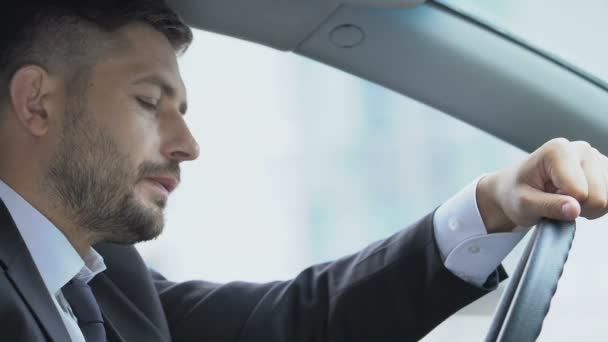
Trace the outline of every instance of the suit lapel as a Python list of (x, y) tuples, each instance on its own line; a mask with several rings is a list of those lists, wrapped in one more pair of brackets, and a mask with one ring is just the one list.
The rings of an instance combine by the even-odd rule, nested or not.
[(104, 321), (104, 326), (106, 330), (106, 332), (107, 338), (109, 342), (125, 342), (128, 340), (125, 340), (116, 327), (112, 322), (112, 320), (102, 311), (102, 313)]
[(69, 341), (70, 337), (52, 299), (49, 294), (28, 250), (19, 233), (10, 215), (3, 202), (0, 200), (0, 261), (5, 269), (7, 275), (13, 284), (50, 338), (56, 341)]
[(157, 341), (164, 342), (168, 341), (153, 323), (138, 309), (131, 302), (114, 284), (111, 279), (102, 273), (96, 276), (90, 283), (96, 298), (100, 306), (105, 319), (107, 320), (106, 327), (112, 330), (111, 333), (117, 341), (140, 341), (153, 342)]

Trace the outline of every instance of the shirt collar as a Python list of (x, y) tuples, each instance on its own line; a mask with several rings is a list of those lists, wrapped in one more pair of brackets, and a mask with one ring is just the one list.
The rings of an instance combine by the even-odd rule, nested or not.
[(85, 283), (89, 282), (98, 274), (106, 270), (106, 266), (103, 258), (94, 248), (90, 248), (88, 252), (84, 258), (84, 265), (75, 277), (81, 281)]
[(83, 260), (62, 232), (50, 221), (4, 182), (0, 179), (0, 197), (6, 206), (14, 221), (50, 294), (55, 294), (74, 277), (87, 283), (96, 275), (106, 269), (103, 259), (92, 247)]

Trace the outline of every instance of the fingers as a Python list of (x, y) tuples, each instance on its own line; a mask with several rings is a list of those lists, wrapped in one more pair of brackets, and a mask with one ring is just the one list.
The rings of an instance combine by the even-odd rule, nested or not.
[(522, 190), (519, 206), (521, 215), (518, 224), (525, 226), (531, 226), (537, 223), (539, 219), (543, 217), (558, 220), (563, 220), (570, 221), (575, 219), (581, 214), (581, 207), (578, 201), (570, 196), (545, 192), (532, 187), (527, 187)]
[(542, 165), (546, 177), (545, 182), (551, 183), (558, 193), (568, 195), (573, 197), (580, 202), (584, 202), (588, 196), (589, 186), (585, 172), (580, 162), (580, 151), (583, 147), (574, 145), (565, 139), (560, 138), (552, 140), (545, 145), (545, 150), (542, 151)]
[[(580, 215), (590, 219), (600, 217), (606, 213), (608, 206), (608, 159), (597, 150), (584, 141), (570, 142), (564, 139), (556, 139), (547, 144), (547, 150), (544, 154), (543, 164), (548, 178), (556, 194), (572, 196), (580, 205)], [(563, 208), (567, 211), (570, 210), (570, 215), (579, 210), (571, 206)]]
[(582, 207), (582, 216), (592, 219), (602, 216), (608, 204), (608, 193), (605, 163), (602, 161), (603, 157), (597, 149), (593, 148), (586, 148), (579, 152), (582, 157), (580, 163), (586, 178), (588, 186), (588, 191), (587, 198), (581, 203)]
[(497, 173), (495, 181), (495, 191), (490, 191), (494, 196), (493, 203), (497, 203), (503, 214), (512, 222), (518, 225), (529, 226), (536, 224), (540, 218), (544, 217), (559, 220), (573, 220), (580, 216), (592, 219), (608, 214), (608, 158), (586, 142), (581, 141), (571, 142), (562, 138), (550, 141), (534, 152), (527, 160), (513, 168)]
[(599, 161), (604, 171), (604, 179), (607, 191), (608, 191), (608, 157), (605, 156), (598, 151), (599, 157)]

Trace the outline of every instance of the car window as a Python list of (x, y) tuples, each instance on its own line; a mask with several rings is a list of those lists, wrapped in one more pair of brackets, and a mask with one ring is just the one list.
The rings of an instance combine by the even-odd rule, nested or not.
[[(189, 93), (189, 110), (186, 119), (201, 147), (200, 159), (182, 165), (182, 183), (168, 203), (166, 229), (159, 239), (138, 246), (148, 264), (172, 280), (203, 279), (220, 282), (242, 280), (259, 282), (290, 278), (309, 265), (333, 259), (354, 252), (372, 242), (390, 235), (428, 213), (480, 175), (512, 164), (526, 156), (524, 152), (484, 132), (436, 110), (381, 87), (335, 69), (299, 56), (207, 32), (195, 31), (195, 42), (180, 60), (181, 71)], [(430, 334), (424, 341), (462, 341), (481, 340), (489, 326), (500, 290), (456, 314)], [(504, 263), (509, 271), (513, 268), (519, 253), (519, 246)]]
[(486, 1), (482, 0), (441, 0), (441, 2), (470, 15), (476, 17), (510, 35), (521, 39), (574, 66), (583, 70), (590, 75), (601, 79), (604, 83), (608, 82), (608, 64), (606, 60), (608, 53), (608, 47), (605, 43), (605, 34), (608, 30), (608, 22), (605, 18), (608, 11), (608, 2), (601, 0), (567, 1), (535, 0), (536, 1), (516, 0)]
[[(524, 0), (494, 1), (470, 0), (441, 0), (441, 2), (463, 13), (475, 17), (509, 35), (526, 42), (576, 69), (581, 70), (593, 78), (605, 84), (608, 80), (608, 64), (606, 60), (608, 48), (603, 37), (608, 30), (608, 23), (605, 19), (608, 9), (608, 2), (600, 0), (574, 1), (562, 1), (558, 2), (547, 0), (528, 1)], [(591, 221), (584, 219), (577, 219), (577, 231), (571, 252), (548, 315), (544, 322), (539, 341), (570, 341), (574, 340), (601, 341), (608, 339), (608, 327), (604, 324), (602, 311), (608, 300), (605, 290), (608, 286), (608, 277), (602, 266), (605, 262), (605, 256), (603, 252), (608, 235), (605, 228), (608, 224), (608, 218)], [(475, 340), (481, 340), (487, 330), (482, 319), (477, 317), (475, 326), (464, 322), (461, 329), (481, 329), (481, 333), (477, 334)], [(446, 340), (454, 330), (440, 328), (436, 333), (437, 341)], [(509, 262), (515, 262), (516, 252), (511, 254)]]

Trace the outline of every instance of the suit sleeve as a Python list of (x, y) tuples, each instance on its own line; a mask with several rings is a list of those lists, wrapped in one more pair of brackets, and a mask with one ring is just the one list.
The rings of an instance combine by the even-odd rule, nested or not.
[(342, 342), (373, 341), (414, 341), (420, 339), (441, 322), (461, 308), (493, 289), (507, 276), (501, 266), (491, 275), (483, 288), (473, 286), (454, 275), (444, 267), (433, 234), (433, 215), (430, 214), (408, 228), (385, 240), (374, 243), (358, 253), (335, 261), (310, 267), (290, 281), (261, 284), (239, 282), (217, 284), (201, 281), (172, 283), (153, 271), (153, 277), (175, 341), (210, 341), (269, 342), (324, 341)]

